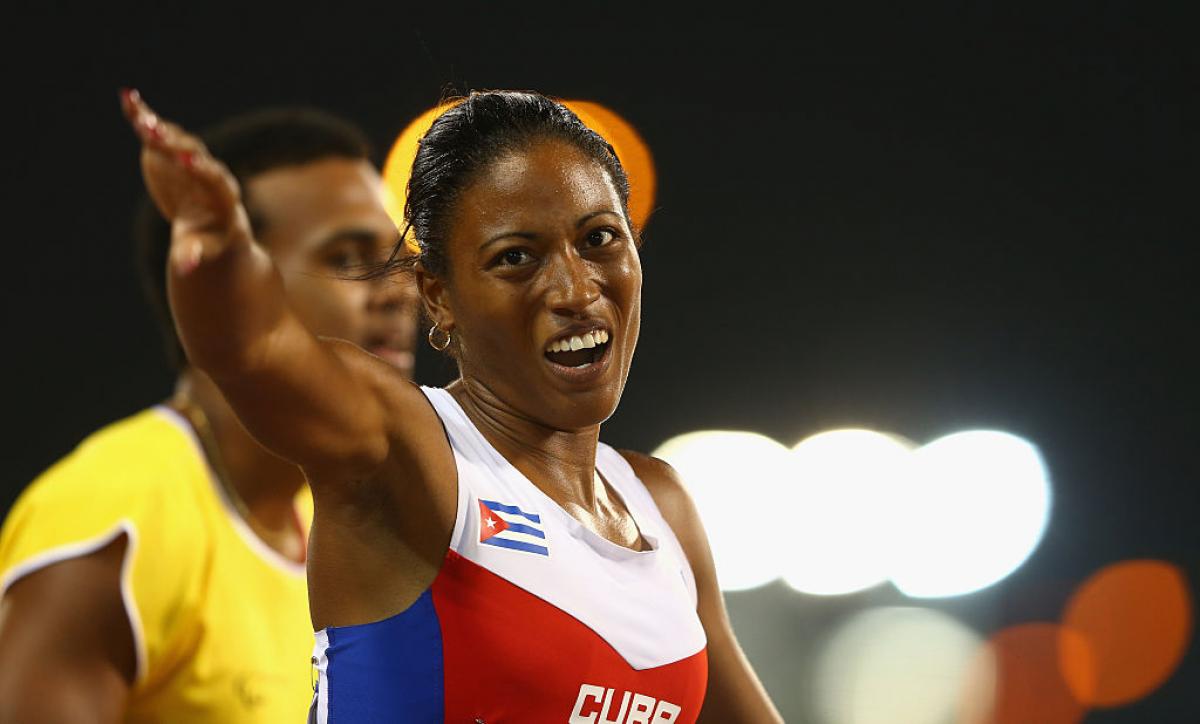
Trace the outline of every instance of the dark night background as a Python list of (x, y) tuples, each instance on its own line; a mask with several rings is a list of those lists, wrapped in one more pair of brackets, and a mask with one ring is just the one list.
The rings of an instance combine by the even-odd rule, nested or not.
[[(364, 125), (382, 152), (408, 120), (433, 104), (444, 90), (518, 87), (604, 103), (631, 121), (652, 148), (659, 175), (657, 205), (646, 232), (643, 333), (628, 391), (603, 436), (612, 444), (650, 450), (672, 435), (699, 428), (754, 429), (790, 445), (805, 435), (835, 426), (868, 426), (924, 441), (964, 427), (1003, 428), (1039, 445), (1052, 475), (1055, 501), (1046, 537), (1022, 569), (968, 603), (922, 602), (953, 611), (984, 634), (1014, 622), (1056, 619), (1071, 588), (1105, 564), (1128, 558), (1159, 557), (1186, 568), (1195, 597), (1200, 563), (1195, 486), (1200, 476), (1193, 419), (1199, 407), (1195, 266), (1199, 52), (1182, 3), (1068, 3), (1023, 10), (976, 1), (938, 10), (906, 7), (774, 11), (566, 5), (496, 11), (491, 4), (464, 3), (436, 12), (390, 3), (228, 9), (111, 4), (85, 11), (51, 3), (7, 8), (9, 270), (4, 288), (6, 438), (0, 513), (36, 474), (93, 429), (167, 396), (172, 380), (135, 278), (129, 229), (140, 188), (134, 139), (117, 109), (117, 87), (133, 85), (163, 114), (195, 128), (251, 106), (300, 103), (332, 109)], [(897, 592), (860, 594), (837, 601), (809, 599), (778, 586), (730, 595), (731, 614), (762, 677), (785, 711), (804, 693), (792, 670), (769, 657), (806, 658), (808, 634), (868, 603), (905, 601)], [(1200, 655), (1194, 640), (1181, 667), (1161, 689), (1136, 705), (1087, 715), (1087, 724), (1200, 721)], [(448, 365), (423, 352), (417, 377), (428, 384), (447, 381)], [(783, 634), (754, 631), (751, 619), (776, 621)]]

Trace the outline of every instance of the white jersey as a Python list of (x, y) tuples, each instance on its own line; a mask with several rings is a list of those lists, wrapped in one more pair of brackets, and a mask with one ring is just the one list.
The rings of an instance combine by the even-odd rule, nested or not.
[(706, 638), (697, 613), (696, 585), (684, 552), (644, 485), (620, 453), (602, 443), (597, 450), (596, 471), (623, 500), (648, 547), (642, 552), (619, 546), (583, 526), (516, 469), (481, 434), (449, 392), (422, 387), (445, 427), (458, 469), (458, 512), (448, 552), (435, 582), (407, 611), (375, 624), (331, 628), (318, 632), (317, 659), (321, 677), (313, 714), (316, 721), (438, 721), (615, 723), (692, 722), (698, 716), (707, 685)]

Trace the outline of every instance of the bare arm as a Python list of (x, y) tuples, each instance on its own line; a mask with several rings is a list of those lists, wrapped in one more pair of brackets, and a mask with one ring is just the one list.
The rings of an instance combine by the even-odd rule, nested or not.
[(321, 478), (358, 478), (374, 470), (387, 455), (389, 437), (379, 397), (368, 371), (375, 359), (352, 345), (319, 339), (303, 326), (288, 304), (281, 278), (267, 253), (255, 243), (236, 180), (196, 137), (158, 117), (133, 91), (121, 96), (124, 112), (142, 142), (141, 165), (147, 189), (161, 212), (172, 224), (168, 285), (172, 311), (190, 363), (210, 374), (244, 423), (261, 443)]
[(136, 666), (133, 638), (120, 590), (120, 571), (127, 540), (123, 536), (101, 550), (82, 557), (59, 562), (32, 573), (13, 584), (0, 602), (0, 724), (37, 724), (57, 722), (101, 723), (121, 721)]
[(657, 505), (683, 547), (693, 571), (698, 593), (698, 612), (708, 640), (707, 650), (709, 666), (708, 688), (699, 721), (717, 724), (758, 724), (783, 721), (742, 651), (731, 628), (717, 579), (710, 547), (694, 503), (673, 468), (659, 459), (632, 452), (622, 451), (639, 477), (648, 487)]

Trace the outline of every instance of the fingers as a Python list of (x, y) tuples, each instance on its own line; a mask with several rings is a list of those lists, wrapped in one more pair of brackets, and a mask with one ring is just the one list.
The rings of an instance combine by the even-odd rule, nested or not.
[(164, 120), (148, 106), (137, 91), (132, 89), (124, 89), (120, 95), (122, 109), (135, 132), (145, 147), (174, 157), (184, 167), (192, 165), (194, 157), (204, 146), (199, 140), (176, 125)]
[(157, 155), (159, 161), (165, 161), (195, 177), (207, 186), (218, 202), (231, 207), (241, 199), (238, 185), (229, 171), (219, 160), (213, 157), (201, 140), (181, 127), (165, 120), (152, 109), (135, 89), (122, 89), (120, 93), (121, 107), (132, 128), (142, 142), (145, 151)]
[(148, 192), (158, 208), (173, 226), (172, 262), (180, 272), (187, 273), (196, 268), (204, 257), (218, 253), (236, 238), (249, 234), (248, 223), (241, 205), (238, 184), (227, 168), (211, 154), (201, 140), (181, 127), (162, 118), (144, 101), (136, 90), (125, 89), (119, 94), (122, 111), (142, 144), (142, 169)]

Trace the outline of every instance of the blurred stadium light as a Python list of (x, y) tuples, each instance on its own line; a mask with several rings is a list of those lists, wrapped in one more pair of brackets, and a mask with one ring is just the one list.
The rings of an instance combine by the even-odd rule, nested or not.
[(935, 610), (912, 607), (883, 607), (861, 611), (837, 629), (817, 656), (814, 695), (819, 721), (825, 724), (944, 724), (954, 721), (966, 681), (967, 665), (981, 643), (978, 635), (949, 615)]
[(785, 486), (790, 480), (791, 455), (786, 447), (762, 435), (748, 432), (724, 431), (700, 431), (672, 438), (657, 448), (653, 454), (671, 464), (681, 475), (698, 508), (712, 547), (719, 582), (722, 590), (742, 590), (767, 583), (779, 577), (784, 533), (781, 524), (789, 515), (780, 504)]
[(1058, 664), (1068, 656), (1077, 670), (1085, 670), (1091, 666), (1083, 637), (1056, 623), (1036, 622), (1008, 627), (992, 635), (977, 652), (968, 670), (968, 683), (961, 705), (960, 724), (1078, 724), (1086, 714), (1086, 707), (1072, 695)]
[(1192, 636), (1192, 603), (1185, 577), (1177, 565), (1155, 560), (1131, 560), (1110, 565), (1096, 573), (1078, 587), (1065, 607), (1061, 623), (1082, 638), (1086, 647), (1087, 665), (1078, 666), (1079, 659), (1064, 649), (1060, 658), (1062, 673), (1075, 698), (1097, 709), (1124, 705), (1150, 694), (1168, 679), (1182, 660)]
[(887, 554), (895, 534), (896, 495), (904, 489), (910, 462), (909, 446), (896, 437), (868, 430), (847, 429), (824, 432), (805, 439), (793, 448), (795, 463), (786, 499), (789, 554), (783, 562), (784, 581), (792, 588), (805, 593), (823, 595), (846, 594), (880, 584), (889, 578)]
[(809, 594), (832, 595), (859, 591), (890, 579), (906, 596), (922, 598), (962, 595), (985, 588), (1008, 576), (1028, 558), (1045, 533), (1051, 497), (1048, 475), (1035, 445), (1019, 437), (999, 431), (979, 430), (954, 433), (914, 450), (911, 443), (893, 434), (850, 429), (824, 432), (805, 439), (790, 452), (765, 436), (747, 432), (700, 431), (671, 438), (653, 453), (674, 465), (693, 494), (710, 538), (722, 587), (730, 591), (757, 586), (781, 576), (792, 589)]
[(898, 512), (904, 520), (904, 533), (897, 536), (891, 566), (892, 582), (910, 597), (936, 597), (960, 595), (980, 590), (1008, 576), (1026, 560), (1043, 536), (1048, 520), (1051, 495), (1047, 473), (1037, 449), (1025, 439), (999, 431), (976, 430), (947, 435), (914, 451), (913, 469)]

